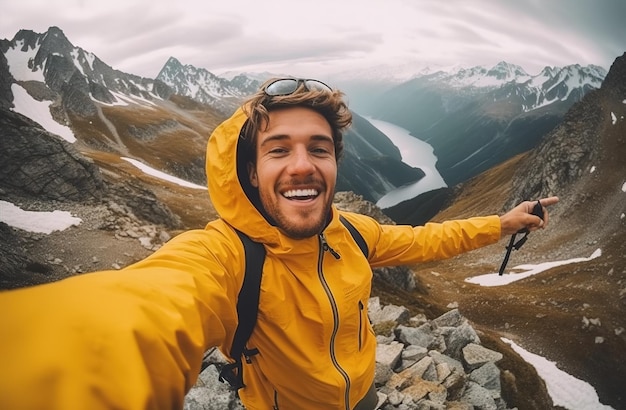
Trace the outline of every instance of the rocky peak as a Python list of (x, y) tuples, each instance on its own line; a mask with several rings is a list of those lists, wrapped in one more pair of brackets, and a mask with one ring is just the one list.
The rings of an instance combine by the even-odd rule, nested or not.
[(5, 55), (2, 53), (0, 53), (0, 109), (9, 109), (13, 107), (13, 95), (11, 89), (11, 85), (14, 81), (13, 77), (10, 72)]
[(516, 80), (520, 77), (528, 77), (528, 75), (521, 66), (508, 63), (502, 60), (486, 73), (486, 75), (494, 77), (499, 80), (509, 81)]
[(14, 37), (9, 43), (13, 45), (21, 44), (21, 50), (25, 51), (29, 49), (34, 49), (38, 47), (40, 43), (41, 39), (41, 34), (37, 33), (31, 30), (22, 29), (18, 31)]
[(624, 99), (626, 96), (626, 53), (616, 59), (612, 65), (603, 82), (601, 88), (605, 92), (614, 95), (615, 97)]
[(225, 113), (233, 112), (245, 97), (256, 91), (260, 85), (258, 81), (242, 75), (230, 80), (218, 76), (205, 69), (182, 63), (174, 57), (170, 57), (159, 73), (157, 79), (172, 88), (176, 94), (187, 96), (197, 101), (211, 106)]
[(51, 26), (44, 35), (39, 35), (41, 39), (39, 49), (34, 62), (36, 66), (40, 66), (52, 55), (59, 54), (65, 56), (70, 55), (75, 48), (73, 44), (69, 41), (62, 31), (57, 26)]
[[(118, 100), (112, 93), (116, 92), (127, 95), (133, 95), (148, 99), (167, 98), (172, 94), (172, 90), (161, 82), (121, 72), (110, 67), (93, 54), (73, 45), (59, 28), (52, 26), (45, 33), (39, 34), (29, 30), (20, 30), (11, 42), (3, 41), (1, 45), (4, 55), (10, 49), (15, 53), (32, 53), (32, 59), (17, 58), (16, 61), (28, 61), (27, 66), (15, 67), (20, 73), (43, 72), (43, 80), (49, 88), (63, 97), (63, 105), (66, 110), (82, 116), (95, 115), (96, 109), (93, 99), (112, 104)], [(15, 78), (19, 81), (31, 78)], [(30, 73), (25, 77), (33, 77)]]

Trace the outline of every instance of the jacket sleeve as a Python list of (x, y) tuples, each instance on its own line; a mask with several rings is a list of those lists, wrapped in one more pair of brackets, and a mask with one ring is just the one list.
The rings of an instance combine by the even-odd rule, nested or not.
[(161, 409), (182, 408), (185, 394), (195, 384), (204, 352), (208, 347), (226, 344), (236, 324), (236, 295), (240, 285), (236, 276), (232, 274), (239, 266), (226, 266), (223, 261), (237, 261), (233, 242), (211, 240), (213, 233), (198, 230), (185, 233), (175, 238), (148, 258), (119, 271), (105, 271), (80, 275), (49, 284), (0, 293), (0, 360), (2, 367), (0, 378), (0, 409)]
[[(483, 217), (478, 217), (461, 220), (453, 220), (440, 223), (428, 223), (424, 226), (380, 225), (374, 228), (373, 251), (369, 259), (373, 267), (410, 264), (448, 258), (491, 244), (498, 242), (501, 234), (499, 217), (496, 215)], [(369, 232), (372, 232), (370, 224)]]

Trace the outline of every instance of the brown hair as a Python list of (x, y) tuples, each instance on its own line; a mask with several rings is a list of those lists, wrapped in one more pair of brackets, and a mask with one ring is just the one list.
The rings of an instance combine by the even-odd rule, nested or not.
[(241, 137), (245, 142), (248, 160), (256, 161), (256, 140), (260, 126), (269, 122), (269, 112), (279, 109), (294, 106), (306, 107), (314, 110), (320, 114), (327, 120), (331, 127), (335, 149), (335, 156), (338, 162), (343, 155), (343, 132), (351, 125), (352, 115), (344, 99), (344, 93), (338, 90), (327, 91), (313, 90), (307, 90), (302, 82), (297, 89), (289, 95), (271, 96), (265, 93), (265, 87), (277, 79), (270, 79), (263, 84), (259, 91), (250, 98), (243, 106), (244, 112), (248, 115), (248, 120), (241, 133)]

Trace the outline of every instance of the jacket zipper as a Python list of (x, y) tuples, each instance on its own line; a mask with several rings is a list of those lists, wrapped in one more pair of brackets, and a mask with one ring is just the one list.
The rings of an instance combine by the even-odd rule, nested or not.
[(277, 390), (274, 390), (274, 402), (273, 409), (271, 410), (279, 410), (278, 403), (278, 394)]
[(359, 311), (359, 322), (358, 343), (358, 349), (360, 352), (362, 347), (362, 343), (363, 319), (363, 313), (364, 305), (360, 299), (358, 303)]
[(345, 410), (350, 410), (349, 401), (349, 394), (351, 386), (350, 378), (345, 370), (340, 365), (337, 360), (335, 352), (335, 341), (339, 326), (339, 317), (337, 305), (329, 286), (323, 274), (323, 259), (325, 251), (329, 251), (336, 259), (340, 259), (340, 255), (333, 249), (329, 246), (323, 233), (319, 234), (320, 249), (318, 263), (318, 275), (321, 283), (329, 299), (333, 315), (333, 330), (331, 334), (330, 345), (330, 353), (331, 359), (335, 368), (342, 376), (346, 384), (346, 389), (344, 394), (345, 406)]

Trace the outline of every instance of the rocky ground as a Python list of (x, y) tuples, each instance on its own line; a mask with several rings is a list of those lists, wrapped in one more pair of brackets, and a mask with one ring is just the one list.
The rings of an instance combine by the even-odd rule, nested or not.
[[(604, 403), (620, 409), (623, 404), (622, 382), (626, 376), (626, 358), (623, 313), (626, 307), (626, 269), (621, 258), (604, 260), (601, 267), (594, 261), (555, 268), (541, 277), (531, 278), (503, 287), (482, 287), (466, 283), (464, 278), (496, 271), (504, 255), (505, 239), (498, 244), (445, 261), (423, 264), (412, 267), (416, 275), (416, 289), (405, 291), (376, 280), (373, 292), (382, 302), (405, 306), (414, 314), (424, 313), (430, 320), (456, 307), (480, 333), (483, 344), (489, 348), (504, 353), (505, 357), (498, 365), (516, 376), (516, 381), (503, 384), (503, 394), (509, 403), (521, 409), (553, 408), (548, 401), (528, 400), (545, 388), (532, 367), (519, 358), (500, 338), (507, 337), (526, 349), (558, 363), (563, 370), (594, 385)], [(150, 223), (138, 217), (127, 207), (111, 200), (94, 203), (20, 201), (13, 199), (14, 203), (30, 210), (50, 211), (56, 209), (68, 211), (83, 220), (81, 224), (49, 235), (18, 232), (13, 238), (33, 262), (20, 274), (3, 272), (1, 279), (3, 288), (16, 287), (57, 280), (68, 276), (97, 270), (118, 269), (145, 257), (179, 231)], [(597, 243), (573, 238), (570, 246), (565, 248), (548, 240), (557, 230), (547, 230), (532, 235), (523, 249), (513, 253), (509, 266), (589, 256), (598, 247)], [(350, 210), (369, 213), (381, 212), (368, 203), (357, 203), (353, 197), (340, 196)], [(625, 254), (624, 244), (616, 239), (604, 251), (610, 254)], [(541, 246), (541, 260), (537, 261), (532, 255)]]
[(32, 202), (22, 209), (28, 210), (47, 211), (60, 210), (67, 211), (83, 221), (77, 226), (72, 226), (63, 231), (55, 231), (49, 234), (18, 232), (16, 238), (21, 248), (30, 258), (32, 263), (20, 278), (17, 273), (9, 275), (4, 272), (4, 287), (14, 287), (54, 281), (73, 275), (100, 270), (119, 269), (145, 257), (158, 248), (163, 241), (170, 238), (170, 234), (163, 228), (140, 221), (130, 212), (113, 203), (108, 204), (90, 205), (75, 203)]
[[(626, 375), (626, 337), (624, 315), (626, 308), (626, 267), (622, 258), (611, 257), (557, 267), (538, 275), (505, 286), (485, 287), (464, 282), (467, 278), (497, 271), (505, 252), (506, 238), (499, 243), (449, 260), (424, 264), (414, 267), (417, 279), (417, 290), (406, 296), (380, 282), (376, 288), (388, 300), (411, 306), (415, 312), (423, 311), (432, 318), (456, 306), (479, 329), (484, 333), (483, 342), (492, 349), (505, 352), (509, 350), (500, 339), (506, 337), (527, 350), (554, 362), (565, 372), (591, 384), (599, 394), (602, 403), (609, 404), (615, 409), (624, 408), (623, 380)], [(531, 264), (588, 257), (598, 248), (598, 243), (574, 240), (568, 247), (555, 245), (538, 256), (534, 254), (541, 246), (546, 247), (551, 236), (557, 237), (553, 226), (551, 230), (532, 234), (523, 249), (512, 254), (509, 267), (527, 263)], [(622, 241), (615, 241), (601, 248), (604, 253), (622, 255), (626, 250)], [(510, 355), (507, 361), (498, 364), (503, 368), (522, 368), (522, 364), (515, 355)], [(536, 382), (532, 375), (517, 381), (523, 384)], [(532, 392), (532, 387), (526, 384), (525, 389)]]

